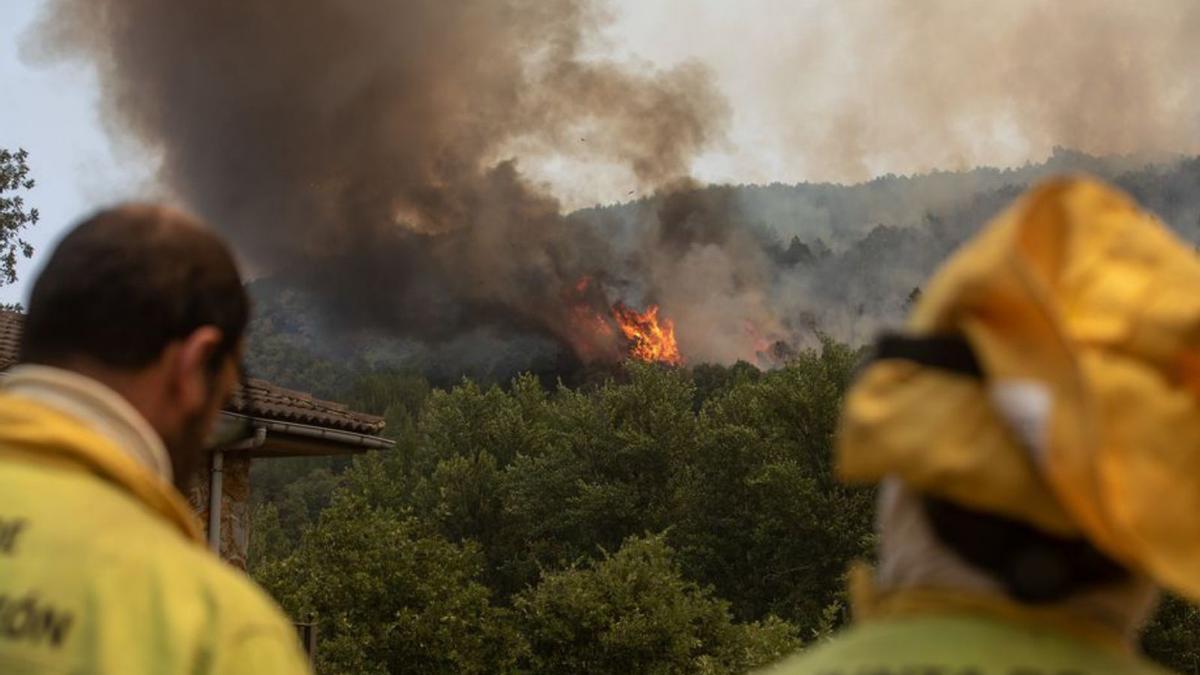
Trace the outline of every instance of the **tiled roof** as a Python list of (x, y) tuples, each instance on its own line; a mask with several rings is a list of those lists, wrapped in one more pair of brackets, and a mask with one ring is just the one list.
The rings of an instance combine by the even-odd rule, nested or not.
[(289, 390), (261, 380), (248, 379), (225, 408), (228, 411), (260, 418), (342, 430), (363, 434), (378, 434), (383, 430), (385, 421), (381, 418), (354, 411), (344, 404), (316, 399), (311, 394)]
[[(382, 418), (353, 411), (343, 404), (316, 399), (309, 394), (285, 389), (261, 380), (250, 379), (235, 394), (232, 401), (225, 407), (227, 411), (263, 419), (302, 424), (363, 434), (375, 435), (383, 431), (384, 423)], [(20, 313), (0, 311), (0, 371), (16, 363), (24, 317)]]
[(0, 370), (6, 369), (15, 363), (19, 350), (20, 337), (22, 332), (23, 322), (23, 315), (15, 312), (0, 310)]

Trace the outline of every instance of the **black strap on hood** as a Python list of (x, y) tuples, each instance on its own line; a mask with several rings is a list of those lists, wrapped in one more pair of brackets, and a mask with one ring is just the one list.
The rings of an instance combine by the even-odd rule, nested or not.
[(881, 335), (877, 340), (871, 361), (891, 359), (907, 360), (925, 366), (939, 369), (983, 380), (984, 373), (972, 347), (965, 337), (953, 334), (924, 336), (916, 337), (890, 333)]

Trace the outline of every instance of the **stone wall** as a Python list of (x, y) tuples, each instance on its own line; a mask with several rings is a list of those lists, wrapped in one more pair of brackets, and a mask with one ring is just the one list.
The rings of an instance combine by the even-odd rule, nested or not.
[[(226, 454), (224, 458), (221, 521), (221, 541), (220, 554), (223, 559), (239, 569), (245, 569), (249, 542), (250, 518), (250, 472), (251, 458), (235, 451)], [(207, 534), (211, 470), (205, 470), (187, 491), (188, 500), (196, 511), (207, 539)]]

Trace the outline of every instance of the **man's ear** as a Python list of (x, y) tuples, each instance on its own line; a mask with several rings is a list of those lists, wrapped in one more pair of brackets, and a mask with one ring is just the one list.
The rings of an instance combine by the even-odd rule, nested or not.
[(212, 326), (202, 326), (178, 343), (172, 376), (179, 399), (179, 404), (186, 410), (193, 410), (206, 404), (210, 396), (214, 378), (211, 368), (211, 360), (223, 339), (222, 331)]

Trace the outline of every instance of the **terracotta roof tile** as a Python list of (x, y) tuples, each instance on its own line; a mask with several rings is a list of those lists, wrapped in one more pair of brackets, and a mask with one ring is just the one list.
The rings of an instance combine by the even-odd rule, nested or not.
[(311, 394), (285, 389), (261, 380), (249, 379), (238, 390), (226, 410), (246, 415), (279, 421), (290, 422), (367, 434), (378, 434), (384, 429), (384, 422), (382, 418), (350, 410), (346, 405), (314, 398)]
[[(261, 380), (250, 379), (238, 390), (225, 410), (264, 419), (302, 424), (372, 435), (378, 435), (384, 428), (384, 422), (382, 418), (353, 411), (343, 404), (316, 399), (309, 394), (285, 389)], [(0, 311), (0, 371), (16, 363), (24, 318), (20, 313)]]
[(17, 359), (23, 324), (23, 315), (19, 313), (0, 310), (0, 370), (6, 369), (15, 363)]

